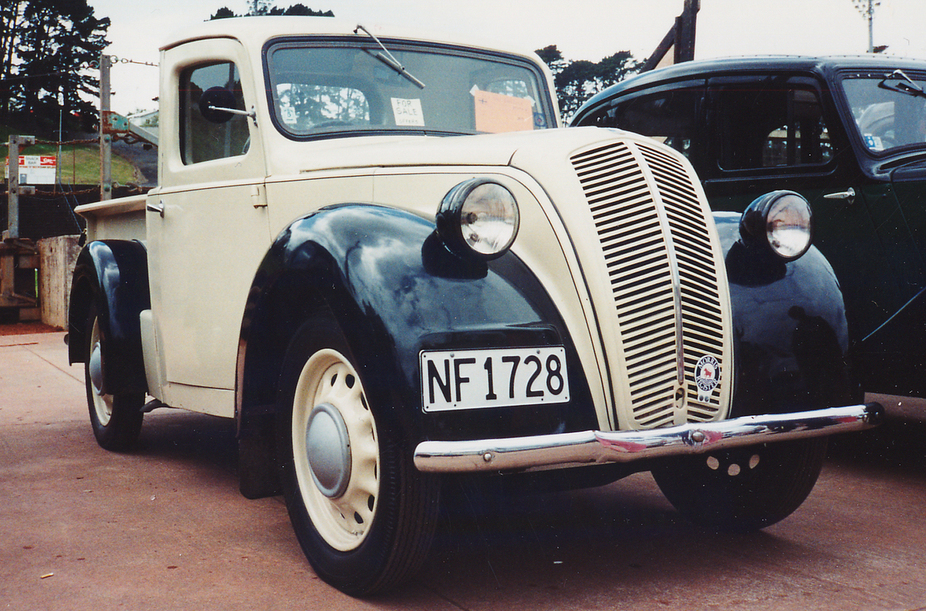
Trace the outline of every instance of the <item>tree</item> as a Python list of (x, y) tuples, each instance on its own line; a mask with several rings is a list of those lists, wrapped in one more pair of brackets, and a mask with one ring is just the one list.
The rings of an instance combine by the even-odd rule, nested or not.
[(19, 35), (25, 30), (28, 25), (25, 21), (22, 12), (24, 2), (20, 0), (5, 0), (0, 7), (0, 61), (2, 65), (0, 72), (0, 116), (8, 116), (11, 106), (11, 100), (16, 82), (20, 80), (16, 66), (18, 59)]
[(105, 38), (110, 22), (108, 18), (98, 19), (86, 0), (4, 0), (0, 14), (0, 51), (2, 55), (0, 75), (0, 120), (7, 122), (15, 115), (22, 126), (41, 131), (57, 128), (59, 116), (83, 118), (84, 128), (91, 128), (98, 116), (95, 105), (80, 95), (99, 96), (99, 80), (85, 70), (96, 61), (109, 43)]
[(554, 76), (554, 83), (561, 111), (564, 117), (569, 117), (589, 98), (608, 87), (639, 71), (643, 64), (635, 59), (629, 51), (620, 51), (597, 62), (582, 60), (571, 61), (565, 59), (556, 45), (551, 45), (537, 51), (537, 53), (550, 69)]
[[(240, 16), (310, 16), (333, 17), (334, 13), (330, 10), (326, 11), (318, 11), (308, 8), (301, 3), (293, 5), (285, 9), (279, 8), (270, 4), (269, 0), (248, 0), (249, 9), (247, 13)], [(227, 7), (222, 7), (210, 18), (211, 20), (224, 18), (237, 17), (239, 16)]]
[(210, 17), (210, 21), (211, 20), (236, 17), (237, 15), (227, 7), (223, 7), (218, 9), (216, 13)]

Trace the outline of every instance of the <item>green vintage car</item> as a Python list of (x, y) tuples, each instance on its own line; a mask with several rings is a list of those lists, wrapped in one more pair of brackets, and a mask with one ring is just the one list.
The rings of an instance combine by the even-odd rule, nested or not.
[(654, 137), (684, 153), (696, 168), (713, 210), (742, 210), (757, 196), (775, 187), (798, 191), (810, 201), (814, 217), (814, 243), (832, 264), (845, 295), (855, 375), (865, 391), (905, 396), (926, 397), (926, 151), (926, 62), (888, 57), (755, 57), (687, 62), (628, 79), (596, 96), (579, 110), (570, 124), (620, 128)]

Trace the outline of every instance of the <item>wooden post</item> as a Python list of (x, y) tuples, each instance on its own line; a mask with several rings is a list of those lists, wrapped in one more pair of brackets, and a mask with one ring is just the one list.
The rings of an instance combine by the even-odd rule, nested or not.
[(662, 66), (694, 60), (697, 14), (700, 8), (700, 0), (685, 0), (682, 14), (677, 17), (674, 24), (642, 67), (641, 72), (645, 72)]
[(700, 0), (685, 0), (683, 12), (677, 21), (677, 35), (675, 47), (675, 63), (680, 63), (694, 60), (696, 31), (696, 19), (700, 6)]

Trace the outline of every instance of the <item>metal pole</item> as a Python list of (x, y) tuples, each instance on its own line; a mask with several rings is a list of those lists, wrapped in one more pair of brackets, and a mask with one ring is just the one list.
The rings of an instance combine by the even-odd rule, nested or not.
[(21, 148), (35, 144), (35, 136), (10, 135), (8, 143), (9, 161), (8, 202), (8, 230), (2, 234), (5, 239), (15, 240), (20, 237), (19, 216), (19, 194), (34, 194), (34, 187), (24, 187), (20, 185), (19, 161)]
[(100, 197), (102, 201), (112, 199), (112, 142), (111, 135), (107, 133), (105, 127), (110, 118), (110, 75), (111, 61), (109, 56), (102, 54), (100, 61), (100, 99), (101, 103), (100, 114), (100, 148), (101, 170), (100, 176), (101, 190)]
[(19, 141), (18, 137), (10, 134), (8, 144), (8, 163), (9, 167), (8, 190), (8, 229), (4, 238), (14, 240), (19, 238), (19, 203), (18, 199), (19, 191)]
[(8, 200), (8, 228), (3, 234), (4, 248), (9, 242), (10, 248), (5, 247), (0, 254), (0, 299), (7, 298), (13, 295), (15, 291), (15, 264), (16, 244), (20, 238), (19, 215), (19, 194), (29, 188), (21, 188), (19, 182), (20, 177), (19, 168), (20, 147), (34, 144), (36, 139), (32, 136), (26, 136), (10, 135), (8, 140), (9, 168), (9, 176), (7, 184)]
[(58, 185), (61, 183), (61, 158), (63, 134), (63, 108), (59, 110), (59, 133), (57, 147), (57, 154), (55, 172), (55, 185), (53, 190), (57, 192)]
[[(10, 134), (8, 144), (8, 166), (9, 176), (7, 182), (8, 206), (8, 229), (3, 233), (4, 245), (8, 241), (12, 242), (19, 237), (18, 207), (19, 160), (19, 143), (16, 136)], [(15, 288), (15, 248), (4, 248), (0, 253), (0, 301), (6, 302), (11, 299)]]

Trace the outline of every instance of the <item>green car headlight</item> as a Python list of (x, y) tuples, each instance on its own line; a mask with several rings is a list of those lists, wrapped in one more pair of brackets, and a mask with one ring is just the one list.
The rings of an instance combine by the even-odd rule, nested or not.
[(791, 191), (775, 191), (766, 194), (753, 201), (743, 213), (740, 223), (740, 234), (744, 239), (768, 248), (776, 255), (788, 262), (800, 257), (809, 249), (813, 238), (811, 209), (805, 197)]

